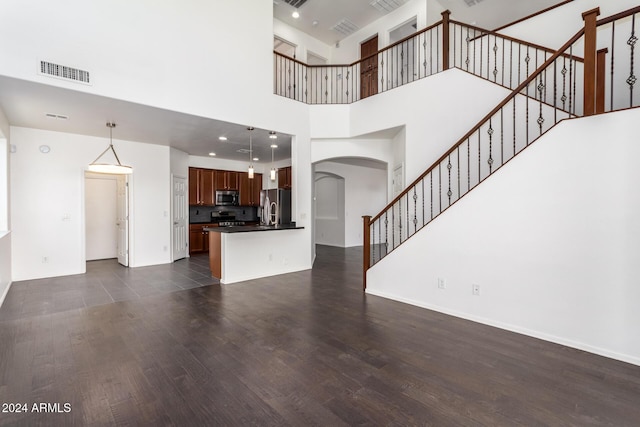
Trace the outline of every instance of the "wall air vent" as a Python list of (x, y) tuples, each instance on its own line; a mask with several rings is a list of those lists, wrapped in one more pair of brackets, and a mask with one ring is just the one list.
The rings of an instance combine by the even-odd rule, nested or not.
[(350, 35), (358, 29), (358, 28), (359, 27), (349, 20), (345, 18), (344, 18), (336, 24), (330, 28), (330, 29), (338, 32), (346, 36)]
[(408, 1), (406, 0), (374, 0), (370, 2), (370, 5), (379, 11), (379, 12), (386, 13), (390, 12), (396, 9)]
[(308, 0), (284, 0), (284, 2), (296, 8), (298, 8), (302, 6)]
[(90, 78), (90, 74), (88, 71), (82, 70), (45, 61), (40, 61), (40, 74), (53, 77), (84, 84), (91, 84)]

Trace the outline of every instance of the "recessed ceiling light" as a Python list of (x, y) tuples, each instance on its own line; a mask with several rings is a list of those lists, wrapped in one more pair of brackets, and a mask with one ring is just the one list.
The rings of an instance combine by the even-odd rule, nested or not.
[(272, 139), (277, 139), (277, 135), (275, 131), (270, 131), (269, 134), (269, 138)]
[(209, 156), (216, 156), (216, 153), (212, 152), (211, 153), (210, 151)]
[(259, 161), (259, 158), (258, 157), (254, 157), (253, 160), (254, 161)]
[(272, 148), (278, 148), (278, 145), (274, 144), (273, 144), (269, 147)]
[(316, 27), (319, 23), (319, 21), (315, 20), (313, 21), (312, 22), (312, 26)]
[(292, 17), (295, 19), (298, 19), (300, 16), (299, 12), (295, 11), (292, 13)]
[(221, 141), (227, 141), (227, 137), (225, 136), (220, 136), (219, 139)]

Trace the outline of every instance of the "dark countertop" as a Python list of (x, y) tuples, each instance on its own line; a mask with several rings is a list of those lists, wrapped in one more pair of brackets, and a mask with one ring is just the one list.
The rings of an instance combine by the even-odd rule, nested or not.
[(305, 227), (293, 225), (278, 225), (276, 226), (272, 225), (268, 226), (264, 225), (254, 225), (236, 226), (214, 227), (205, 227), (204, 230), (206, 231), (224, 233), (235, 233), (250, 232), (267, 231), (288, 230), (303, 229)]

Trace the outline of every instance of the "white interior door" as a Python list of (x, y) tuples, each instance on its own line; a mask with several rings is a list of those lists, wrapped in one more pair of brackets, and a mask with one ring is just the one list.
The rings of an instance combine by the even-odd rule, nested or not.
[(186, 209), (187, 203), (186, 197), (187, 197), (186, 179), (181, 177), (174, 176), (172, 184), (172, 214), (173, 218), (172, 241), (172, 259), (175, 261), (186, 257), (187, 253), (187, 213)]
[(117, 180), (117, 216), (116, 223), (118, 231), (117, 254), (118, 262), (125, 266), (129, 266), (129, 225), (128, 182), (127, 175), (118, 175)]
[(404, 171), (403, 164), (401, 164), (395, 168), (393, 172), (393, 198), (399, 195), (404, 189)]
[(86, 261), (117, 258), (118, 237), (117, 222), (117, 210), (116, 206), (117, 190), (117, 179), (114, 175), (102, 174), (86, 174), (85, 183), (85, 207), (86, 229)]

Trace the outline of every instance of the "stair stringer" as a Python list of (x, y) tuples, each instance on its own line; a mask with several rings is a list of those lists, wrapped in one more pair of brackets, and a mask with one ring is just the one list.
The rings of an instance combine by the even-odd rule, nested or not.
[[(580, 119), (565, 120), (548, 132), (423, 229), (368, 270), (366, 292), (621, 360), (640, 365), (640, 337), (635, 330), (640, 318), (636, 302), (640, 300), (640, 262), (640, 196), (631, 186), (640, 180), (640, 170), (632, 162), (640, 157), (640, 146), (634, 141), (640, 108)], [(480, 296), (472, 295), (472, 284), (480, 285)], [(438, 278), (445, 279), (445, 289), (438, 289)]]

